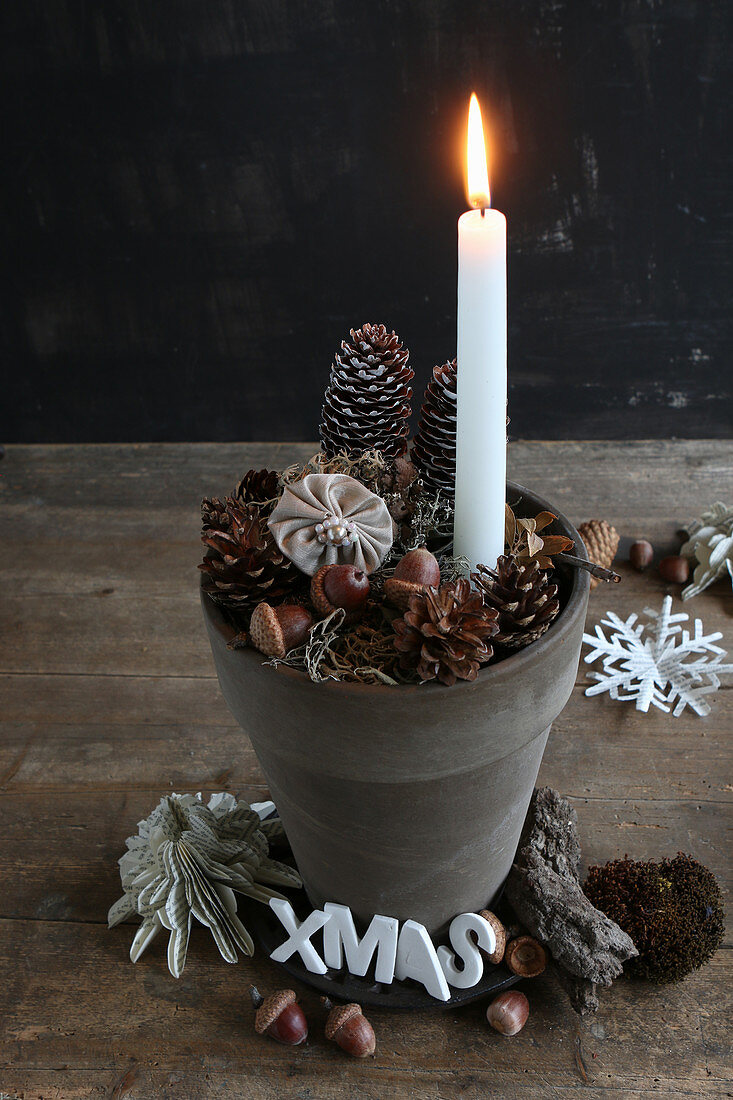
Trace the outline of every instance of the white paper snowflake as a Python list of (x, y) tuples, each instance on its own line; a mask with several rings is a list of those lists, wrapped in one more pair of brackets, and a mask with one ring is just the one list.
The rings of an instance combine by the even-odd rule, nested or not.
[(584, 661), (589, 664), (603, 657), (603, 672), (590, 672), (590, 677), (598, 682), (586, 690), (585, 695), (592, 696), (608, 690), (612, 699), (635, 701), (637, 710), (647, 712), (651, 704), (668, 713), (674, 704), (673, 716), (679, 716), (688, 705), (701, 717), (710, 714), (710, 707), (704, 697), (716, 691), (720, 685), (719, 675), (733, 672), (733, 665), (722, 664), (727, 653), (715, 644), (723, 635), (719, 632), (704, 636), (701, 620), (695, 619), (693, 636), (679, 625), (690, 617), (685, 613), (671, 614), (672, 597), (667, 595), (659, 612), (646, 608), (644, 613), (650, 621), (639, 624), (636, 612), (624, 620), (611, 611), (601, 623), (615, 631), (607, 639), (599, 624), (595, 628), (595, 635), (584, 634), (583, 639), (592, 649)]

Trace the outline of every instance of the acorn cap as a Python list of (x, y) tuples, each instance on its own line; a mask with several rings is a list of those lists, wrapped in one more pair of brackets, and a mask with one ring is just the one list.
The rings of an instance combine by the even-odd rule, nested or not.
[(336, 610), (325, 594), (324, 587), (324, 581), (325, 575), (330, 567), (328, 564), (321, 567), (314, 575), (311, 581), (310, 592), (311, 601), (317, 613), (323, 617), (327, 616)]
[(351, 1003), (341, 1006), (337, 1006), (332, 1009), (327, 1019), (325, 1027), (325, 1036), (327, 1040), (334, 1040), (338, 1032), (345, 1023), (354, 1017), (362, 1015), (362, 1010), (360, 1005), (355, 1003)]
[[(337, 610), (339, 605), (333, 604), (326, 593), (326, 578), (331, 571), (350, 567), (341, 565), (337, 563), (331, 563), (321, 567), (312, 578), (310, 589), (310, 599), (318, 615), (325, 618)], [(349, 609), (344, 607), (345, 615), (343, 624), (352, 624), (360, 619), (363, 613), (369, 591), (367, 586), (362, 603), (358, 606)]]
[(546, 951), (538, 941), (529, 936), (522, 936), (513, 940), (507, 945), (504, 957), (504, 963), (513, 973), (519, 976), (529, 978), (537, 976), (545, 970), (547, 963)]
[(268, 604), (263, 602), (257, 606), (251, 618), (249, 631), (252, 644), (261, 652), (271, 657), (283, 658), (286, 654), (286, 648), (282, 628), (274, 609)]
[(269, 995), (257, 1010), (254, 1024), (256, 1032), (262, 1034), (276, 1021), (284, 1009), (290, 1004), (296, 1002), (298, 996), (292, 989), (284, 989)]
[(506, 930), (503, 924), (495, 914), (487, 910), (481, 910), (479, 914), (492, 928), (494, 932), (496, 940), (496, 946), (494, 952), (490, 953), (483, 951), (481, 952), (491, 964), (497, 964), (501, 962), (504, 957), (507, 938)]
[(307, 609), (297, 604), (284, 604), (274, 608), (263, 602), (256, 607), (250, 622), (249, 638), (252, 645), (261, 652), (272, 657), (283, 658), (289, 650), (304, 643), (313, 624), (313, 617)]
[(419, 595), (425, 592), (426, 585), (404, 580), (393, 576), (384, 581), (384, 593), (387, 601), (402, 611), (409, 611), (409, 599), (414, 594)]

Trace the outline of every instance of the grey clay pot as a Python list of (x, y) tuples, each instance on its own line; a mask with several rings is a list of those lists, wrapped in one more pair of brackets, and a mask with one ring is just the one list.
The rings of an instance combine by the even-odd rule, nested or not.
[[(449, 687), (433, 684), (398, 687), (311, 682), (304, 673), (284, 667), (263, 667), (263, 657), (254, 650), (227, 650), (233, 631), (214, 602), (202, 592), (203, 610), (222, 692), (231, 712), (251, 739), (314, 908), (330, 900), (350, 906), (357, 920), (367, 923), (375, 913), (418, 921), (435, 935), (457, 914), (490, 906), (510, 868), (552, 723), (562, 710), (575, 683), (589, 591), (588, 573), (573, 569), (567, 575), (568, 600), (558, 619), (541, 639), (519, 653), (479, 672), (477, 681)], [(553, 506), (520, 486), (508, 482), (508, 500), (521, 498), (517, 513), (532, 516)], [(584, 553), (579, 535), (565, 517), (558, 516), (560, 529), (576, 541), (577, 553)]]

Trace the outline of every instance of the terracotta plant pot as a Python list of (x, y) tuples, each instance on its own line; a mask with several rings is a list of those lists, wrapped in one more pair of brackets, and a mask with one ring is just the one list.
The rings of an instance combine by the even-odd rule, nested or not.
[[(202, 592), (203, 609), (222, 692), (231, 711), (251, 739), (314, 908), (329, 900), (349, 905), (357, 919), (367, 923), (375, 913), (422, 922), (432, 934), (439, 933), (455, 914), (489, 907), (509, 871), (552, 723), (562, 710), (575, 683), (589, 591), (588, 573), (573, 569), (564, 577), (565, 607), (547, 633), (528, 648), (480, 672), (476, 682), (446, 687), (436, 684), (394, 687), (310, 681), (305, 673), (285, 667), (263, 667), (263, 657), (255, 651), (226, 649), (234, 632), (215, 603)], [(521, 499), (517, 513), (532, 516), (553, 506), (517, 484), (508, 483), (508, 500)], [(558, 526), (583, 551), (579, 535), (562, 515)]]

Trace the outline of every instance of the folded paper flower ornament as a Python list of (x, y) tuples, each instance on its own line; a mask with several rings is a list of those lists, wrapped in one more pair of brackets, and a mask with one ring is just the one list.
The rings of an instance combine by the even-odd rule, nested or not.
[(283, 833), (279, 818), (263, 821), (253, 807), (225, 792), (213, 795), (206, 806), (199, 795), (165, 795), (149, 817), (138, 823), (138, 835), (127, 838), (127, 852), (118, 860), (124, 895), (109, 909), (108, 922), (110, 928), (135, 915), (143, 919), (129, 951), (134, 964), (162, 929), (169, 931), (168, 968), (178, 978), (184, 969), (193, 917), (209, 929), (222, 956), (227, 962), (237, 963), (237, 950), (251, 956), (254, 950), (252, 939), (238, 917), (235, 892), (250, 896), (267, 905), (271, 899), (284, 897), (272, 886), (301, 887), (301, 879), (293, 869), (268, 857), (268, 840)]

